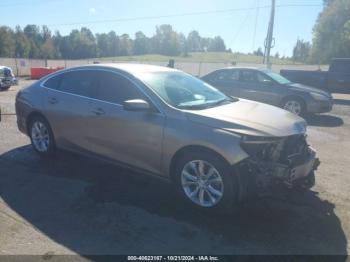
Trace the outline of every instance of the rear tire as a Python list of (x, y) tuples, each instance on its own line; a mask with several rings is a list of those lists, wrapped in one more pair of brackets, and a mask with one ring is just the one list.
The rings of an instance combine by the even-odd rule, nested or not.
[(28, 133), (31, 140), (32, 145), (34, 149), (40, 156), (45, 157), (51, 157), (55, 154), (56, 150), (56, 148), (53, 134), (50, 126), (48, 122), (44, 117), (40, 116), (35, 116), (30, 119), (29, 124)]
[(234, 204), (237, 203), (238, 197), (238, 188), (239, 190), (237, 179), (234, 175), (228, 163), (216, 154), (209, 152), (192, 151), (179, 158), (175, 166), (174, 176), (174, 180), (177, 191), (182, 199), (196, 208), (209, 211), (215, 210), (226, 211), (233, 210)]

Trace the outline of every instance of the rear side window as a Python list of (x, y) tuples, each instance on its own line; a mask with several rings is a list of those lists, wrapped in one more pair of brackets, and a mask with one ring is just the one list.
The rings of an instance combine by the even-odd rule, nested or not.
[(239, 71), (237, 70), (223, 70), (215, 73), (214, 74), (211, 78), (212, 80), (217, 81), (238, 81), (239, 79)]
[(94, 71), (88, 70), (78, 70), (80, 71), (76, 71), (68, 72), (63, 74), (62, 77), (58, 90), (60, 91), (78, 95), (89, 97), (91, 97), (91, 93), (93, 88), (94, 88), (95, 82)]
[(59, 87), (62, 77), (61, 73), (60, 75), (55, 76), (48, 79), (44, 84), (44, 86), (48, 88), (55, 89), (57, 90)]
[(118, 104), (122, 104), (124, 101), (132, 99), (145, 99), (143, 95), (131, 81), (124, 77), (118, 74), (110, 72), (98, 71), (96, 74), (98, 81), (98, 86), (94, 94), (94, 98), (100, 100)]

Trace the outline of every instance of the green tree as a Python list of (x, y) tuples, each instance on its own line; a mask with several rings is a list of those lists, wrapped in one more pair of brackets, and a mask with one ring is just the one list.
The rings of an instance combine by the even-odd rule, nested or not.
[(30, 47), (30, 43), (28, 39), (20, 27), (21, 26), (16, 26), (14, 38), (15, 38), (15, 52), (14, 56), (23, 58), (27, 58), (29, 57)]
[(1, 26), (0, 29), (0, 57), (13, 57), (15, 53), (15, 43), (14, 34), (11, 28), (5, 26)]
[(221, 52), (226, 51), (226, 47), (224, 42), (222, 38), (219, 36), (217, 36), (213, 38), (215, 39), (211, 39), (209, 43), (208, 50), (208, 51), (217, 52)]
[(260, 47), (255, 51), (253, 53), (254, 55), (259, 56), (264, 56), (264, 54), (261, 47)]
[(63, 39), (65, 40), (64, 47), (68, 54), (67, 58), (79, 59), (86, 58), (90, 58), (97, 57), (97, 47), (96, 40), (94, 36), (91, 31), (87, 28), (83, 27), (80, 31), (78, 30), (73, 30), (68, 37), (68, 38)]
[(176, 56), (180, 54), (181, 52), (180, 47), (180, 43), (178, 35), (175, 31), (174, 32), (171, 25), (170, 25), (165, 24), (158, 27), (157, 27), (153, 42), (157, 48), (156, 47), (157, 53), (164, 55)]
[(292, 57), (293, 61), (302, 62), (306, 62), (309, 57), (310, 52), (311, 48), (311, 44), (310, 43), (303, 40), (299, 40), (298, 38), (296, 45), (295, 43), (295, 47), (293, 49), (293, 53)]
[(324, 0), (324, 8), (317, 20), (313, 30), (313, 41), (310, 58), (310, 62), (323, 63), (328, 63), (332, 57), (350, 57), (350, 38), (348, 32), (349, 32), (350, 10), (350, 0)]
[(135, 33), (135, 38), (133, 46), (133, 54), (138, 55), (146, 54), (149, 53), (149, 49), (150, 42), (149, 40), (143, 32), (139, 31)]
[(96, 34), (97, 45), (98, 51), (98, 56), (101, 57), (108, 57), (109, 55), (109, 44), (110, 46), (108, 34), (104, 33), (101, 34)]
[(127, 56), (132, 54), (133, 45), (133, 41), (132, 40), (128, 34), (124, 34), (120, 36), (120, 39), (119, 54), (123, 56)]
[(187, 39), (188, 50), (191, 52), (197, 52), (202, 51), (201, 38), (198, 32), (194, 30), (189, 33)]

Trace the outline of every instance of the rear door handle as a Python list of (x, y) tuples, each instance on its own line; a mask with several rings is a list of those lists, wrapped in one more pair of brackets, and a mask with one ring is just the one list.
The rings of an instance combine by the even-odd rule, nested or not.
[(51, 98), (47, 101), (51, 104), (57, 104), (58, 102), (59, 101), (55, 98), (53, 97)]
[(93, 109), (92, 112), (93, 113), (96, 115), (104, 115), (105, 113), (105, 111), (101, 108), (95, 108), (97, 109)]

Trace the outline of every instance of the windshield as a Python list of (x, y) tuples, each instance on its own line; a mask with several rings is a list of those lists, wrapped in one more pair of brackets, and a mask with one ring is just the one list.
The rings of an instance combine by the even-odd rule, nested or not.
[(274, 80), (280, 84), (288, 84), (292, 83), (290, 81), (279, 74), (276, 73), (272, 71), (265, 71), (266, 74)]
[(216, 106), (223, 103), (233, 102), (235, 100), (229, 97), (228, 97), (213, 87), (198, 79), (182, 72), (149, 72), (145, 73), (141, 73), (137, 74), (138, 77), (168, 103), (176, 108), (187, 109), (203, 109)]

